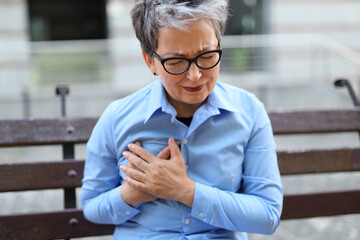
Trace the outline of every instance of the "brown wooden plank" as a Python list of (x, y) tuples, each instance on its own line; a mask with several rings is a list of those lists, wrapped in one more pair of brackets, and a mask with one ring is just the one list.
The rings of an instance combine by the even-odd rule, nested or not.
[(81, 180), (83, 176), (84, 161), (64, 161), (62, 162), (50, 162), (14, 164), (4, 164), (0, 165), (0, 192), (30, 190), (49, 189), (64, 188), (81, 187)]
[(94, 126), (97, 121), (97, 118), (61, 118), (57, 119), (39, 119), (33, 120), (29, 119), (17, 120), (0, 120), (0, 147), (13, 146), (23, 146), (42, 145), (68, 143), (85, 143), (88, 139)]
[(311, 150), (296, 152), (278, 151), (278, 158), (279, 168), (282, 175), (306, 174), (315, 173), (347, 172), (348, 171), (360, 171), (360, 149), (358, 148), (346, 149), (333, 149), (315, 150)]
[(276, 112), (270, 112), (269, 115), (272, 123), (274, 134), (291, 134), (308, 133), (343, 132), (360, 131), (360, 108), (356, 108), (352, 109), (324, 110), (303, 110)]
[(320, 193), (308, 194), (285, 196), (284, 199), (283, 212), (281, 218), (283, 220), (287, 219), (308, 218), (313, 217), (330, 216), (360, 213), (360, 189), (355, 191), (334, 192), (330, 193)]
[[(57, 119), (39, 119), (33, 120), (29, 119), (17, 120), (0, 120), (0, 146), (24, 146), (37, 145), (85, 142), (87, 141), (94, 126), (98, 118), (61, 118)], [(360, 131), (360, 108), (353, 109), (323, 110), (303, 110), (276, 112), (269, 112), (275, 134), (317, 133), (332, 132), (337, 132)]]
[(115, 226), (109, 225), (102, 225), (90, 223), (83, 216), (82, 210), (74, 209), (62, 210), (64, 211), (41, 213), (21, 214), (4, 216), (0, 216), (0, 239), (32, 239), (36, 240), (49, 239), (59, 239), (90, 236), (107, 235), (112, 235)]

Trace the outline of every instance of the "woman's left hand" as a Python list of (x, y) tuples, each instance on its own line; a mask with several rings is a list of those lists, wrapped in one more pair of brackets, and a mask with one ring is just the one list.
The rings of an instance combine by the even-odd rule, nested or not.
[(121, 166), (121, 170), (126, 174), (125, 180), (130, 186), (160, 198), (175, 200), (181, 202), (190, 207), (192, 207), (195, 189), (195, 182), (188, 177), (185, 162), (178, 147), (173, 138), (170, 138), (168, 142), (171, 156), (169, 160), (160, 158), (152, 154), (143, 148), (134, 144), (129, 144), (128, 148), (131, 152), (126, 151), (122, 155), (137, 168), (131, 168), (124, 165)]

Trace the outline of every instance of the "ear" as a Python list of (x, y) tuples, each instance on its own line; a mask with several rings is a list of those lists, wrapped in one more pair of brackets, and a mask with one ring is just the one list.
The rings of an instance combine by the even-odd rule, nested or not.
[(156, 68), (153, 61), (153, 58), (149, 57), (143, 50), (142, 54), (146, 64), (152, 73), (156, 73)]

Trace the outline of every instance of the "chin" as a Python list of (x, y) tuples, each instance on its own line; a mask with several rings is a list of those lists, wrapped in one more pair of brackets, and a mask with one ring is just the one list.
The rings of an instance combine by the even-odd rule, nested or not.
[(197, 98), (193, 99), (195, 98), (190, 99), (186, 99), (184, 102), (188, 104), (194, 105), (195, 104), (201, 104), (205, 102), (207, 98), (207, 96), (205, 97)]

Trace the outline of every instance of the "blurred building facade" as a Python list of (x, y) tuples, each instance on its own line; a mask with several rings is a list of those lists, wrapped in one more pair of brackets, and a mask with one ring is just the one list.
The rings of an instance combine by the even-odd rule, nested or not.
[[(34, 100), (47, 93), (54, 95), (52, 90), (56, 84), (70, 84), (80, 97), (84, 89), (95, 96), (102, 92), (114, 98), (133, 91), (154, 80), (143, 63), (139, 44), (134, 35), (129, 14), (135, 0), (90, 0), (86, 1), (76, 0), (1, 0), (0, 5), (0, 96), (5, 104), (18, 101), (26, 102), (29, 98)], [(360, 2), (355, 0), (230, 0), (232, 15), (222, 45), (224, 52), (221, 71), (221, 80), (260, 92), (272, 88), (287, 87), (320, 86), (331, 83), (336, 77), (346, 77), (358, 84), (360, 72)], [(21, 97), (12, 100), (13, 95)], [(31, 116), (36, 114), (26, 113)]]

